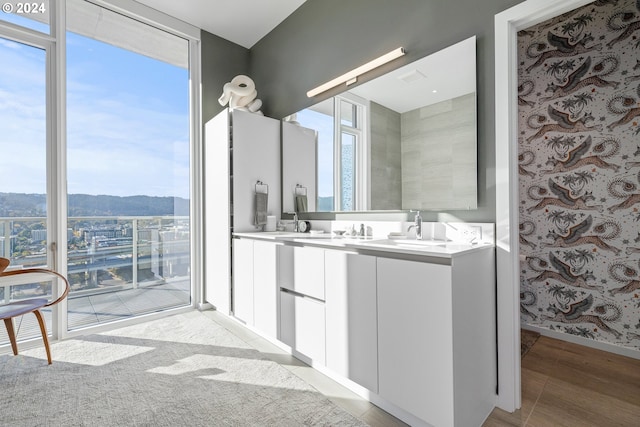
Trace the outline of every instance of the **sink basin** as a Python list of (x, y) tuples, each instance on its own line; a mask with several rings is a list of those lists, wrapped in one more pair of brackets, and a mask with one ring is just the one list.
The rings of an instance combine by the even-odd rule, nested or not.
[(299, 234), (292, 231), (267, 231), (265, 232), (261, 232), (262, 234), (270, 236), (279, 236), (292, 235)]
[(307, 233), (296, 233), (295, 237), (297, 238), (312, 239), (329, 239), (333, 238), (332, 234), (330, 233), (321, 233), (317, 234)]
[(259, 237), (274, 239), (281, 237), (295, 237), (299, 235), (302, 235), (304, 233), (298, 233), (291, 231), (269, 231), (265, 232), (258, 232), (250, 233)]
[(292, 237), (297, 238), (295, 237), (308, 238), (330, 238), (332, 237), (330, 233), (310, 233), (306, 232), (306, 233), (301, 232), (289, 231), (270, 231), (266, 232), (256, 232), (256, 235), (259, 234), (266, 237), (271, 237), (269, 236), (278, 237)]
[(358, 242), (361, 244), (368, 245), (387, 246), (409, 248), (417, 249), (421, 248), (439, 246), (444, 246), (448, 243), (446, 241), (432, 240), (401, 239), (381, 239), (377, 240), (373, 240)]

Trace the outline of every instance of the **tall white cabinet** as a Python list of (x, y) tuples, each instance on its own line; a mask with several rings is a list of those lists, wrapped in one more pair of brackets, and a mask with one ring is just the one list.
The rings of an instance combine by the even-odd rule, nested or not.
[[(233, 311), (232, 300), (232, 249), (231, 232), (257, 231), (254, 225), (256, 181), (261, 181), (268, 186), (268, 213), (279, 217), (281, 208), (280, 121), (248, 112), (224, 110), (205, 124), (204, 147), (204, 186), (205, 300), (222, 313), (229, 314)], [(242, 294), (240, 298), (249, 296)]]

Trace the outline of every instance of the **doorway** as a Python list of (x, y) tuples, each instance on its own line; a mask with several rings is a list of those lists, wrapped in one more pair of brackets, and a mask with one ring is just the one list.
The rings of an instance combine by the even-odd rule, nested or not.
[(559, 2), (552, 0), (528, 0), (495, 16), (495, 74), (496, 180), (496, 239), (498, 306), (498, 361), (499, 393), (496, 405), (502, 409), (511, 412), (521, 407), (520, 354), (519, 232), (518, 203), (519, 198), (517, 161), (518, 151), (516, 145), (518, 129), (517, 77), (517, 32), (523, 29), (591, 2), (590, 0), (570, 0)]

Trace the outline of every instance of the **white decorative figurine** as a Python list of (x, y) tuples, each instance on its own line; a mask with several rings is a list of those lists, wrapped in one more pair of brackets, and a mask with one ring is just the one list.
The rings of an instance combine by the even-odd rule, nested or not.
[(262, 103), (261, 99), (257, 99), (257, 92), (255, 89), (255, 84), (252, 79), (245, 75), (238, 75), (223, 86), (223, 94), (218, 100), (221, 105), (224, 106), (228, 103), (230, 109), (234, 109), (246, 111), (262, 115), (263, 114), (260, 110)]

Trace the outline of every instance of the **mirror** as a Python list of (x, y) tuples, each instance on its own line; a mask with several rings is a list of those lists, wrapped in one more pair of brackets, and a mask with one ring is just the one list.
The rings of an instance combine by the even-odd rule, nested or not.
[(452, 210), (477, 209), (476, 59), (476, 39), (473, 37), (413, 62), (283, 119), (282, 137), (283, 173), (283, 212), (375, 211), (394, 210)]

